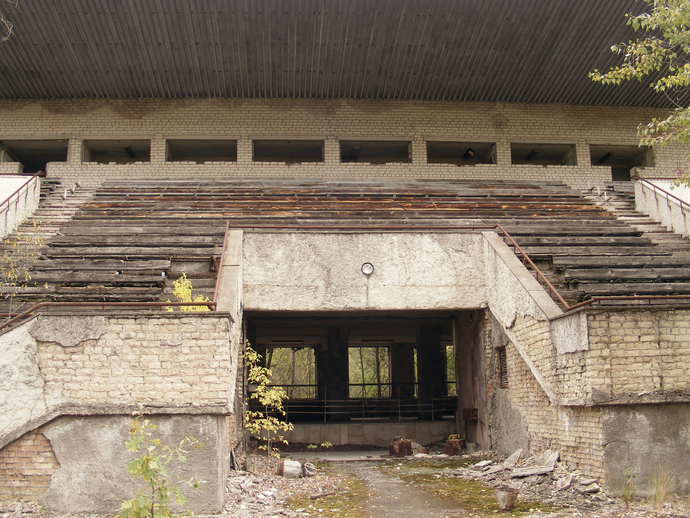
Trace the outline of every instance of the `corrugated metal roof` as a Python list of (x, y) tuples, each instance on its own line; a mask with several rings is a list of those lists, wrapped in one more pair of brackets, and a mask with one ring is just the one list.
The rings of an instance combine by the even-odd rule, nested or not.
[(15, 26), (12, 38), (0, 46), (0, 98), (154, 98), (219, 97), (413, 99), (658, 106), (668, 105), (667, 99), (654, 93), (647, 82), (631, 82), (615, 88), (591, 83), (586, 74), (595, 67), (606, 68), (618, 59), (610, 50), (611, 45), (634, 35), (625, 24), (624, 14), (642, 5), (632, 0), (116, 0), (20, 0), (17, 9), (3, 2), (2, 9)]

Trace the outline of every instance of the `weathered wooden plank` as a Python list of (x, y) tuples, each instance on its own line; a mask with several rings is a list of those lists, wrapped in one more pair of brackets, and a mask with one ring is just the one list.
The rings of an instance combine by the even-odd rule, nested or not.
[(638, 255), (650, 255), (658, 250), (661, 253), (669, 253), (659, 246), (641, 246), (637, 247), (629, 246), (565, 246), (561, 247), (557, 246), (527, 246), (522, 248), (529, 256), (557, 256), (561, 257), (570, 256), (615, 256)]
[(165, 284), (165, 277), (158, 275), (139, 275), (121, 274), (116, 271), (107, 272), (99, 271), (78, 272), (68, 271), (63, 271), (57, 272), (53, 270), (49, 272), (35, 271), (31, 273), (31, 283), (49, 283), (62, 284), (77, 283), (100, 284), (105, 283), (113, 285), (131, 284), (161, 285)]
[(213, 255), (219, 255), (221, 250), (210, 247), (199, 248), (189, 247), (132, 247), (128, 246), (116, 247), (68, 247), (51, 247), (42, 250), (42, 255), (49, 258), (66, 257), (74, 258), (76, 257), (92, 259), (118, 259), (122, 258), (139, 259), (150, 258), (155, 259), (186, 258), (209, 258)]
[(659, 295), (682, 294), (690, 294), (690, 282), (678, 282), (666, 283), (649, 282), (645, 283), (578, 283), (578, 291), (594, 296), (617, 295)]
[(128, 246), (159, 246), (164, 247), (168, 246), (187, 247), (212, 247), (216, 246), (221, 247), (223, 241), (216, 236), (183, 235), (183, 236), (160, 234), (141, 234), (129, 235), (124, 240), (122, 235), (94, 235), (92, 236), (84, 235), (57, 236), (50, 240), (49, 246), (54, 247), (69, 246), (73, 247), (82, 246), (90, 246), (99, 247), (111, 245), (117, 245), (125, 241)]
[(599, 281), (604, 282), (622, 280), (622, 281), (633, 280), (644, 280), (648, 281), (665, 280), (681, 280), (685, 279), (690, 281), (690, 268), (638, 268), (634, 269), (624, 268), (615, 268), (593, 269), (570, 269), (566, 271), (565, 278), (570, 281)]
[(614, 262), (611, 257), (591, 256), (561, 256), (553, 258), (554, 267), (558, 270), (562, 270), (568, 268), (599, 268), (603, 266), (616, 267), (675, 266), (681, 267), (690, 265), (690, 256), (686, 257), (681, 257), (674, 255), (668, 252), (658, 248), (654, 250), (657, 255), (623, 256), (616, 257)]
[(599, 246), (652, 246), (652, 240), (646, 237), (616, 236), (564, 236), (560, 237), (556, 236), (543, 237), (521, 236), (515, 239), (522, 246), (549, 246), (553, 247), (557, 246), (561, 247), (582, 246), (594, 247)]
[(168, 271), (171, 267), (171, 260), (128, 261), (124, 260), (100, 259), (79, 260), (59, 259), (57, 260), (41, 260), (34, 264), (34, 270), (40, 271), (63, 270), (75, 270), (84, 271), (97, 270), (119, 271), (123, 273), (135, 272), (145, 274), (160, 274), (161, 271)]

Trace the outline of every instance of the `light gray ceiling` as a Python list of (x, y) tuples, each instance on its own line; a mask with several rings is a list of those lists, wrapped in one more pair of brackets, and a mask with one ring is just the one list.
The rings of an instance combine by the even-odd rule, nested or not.
[(609, 50), (612, 44), (632, 36), (623, 14), (644, 4), (633, 0), (106, 0), (20, 0), (17, 8), (0, 1), (2, 10), (14, 24), (14, 35), (0, 47), (0, 98), (142, 98), (233, 97), (411, 99), (559, 103), (599, 105), (668, 106), (670, 101), (654, 93), (647, 82), (632, 82), (619, 87), (605, 87), (591, 83), (586, 74), (595, 67), (606, 68), (618, 58)]

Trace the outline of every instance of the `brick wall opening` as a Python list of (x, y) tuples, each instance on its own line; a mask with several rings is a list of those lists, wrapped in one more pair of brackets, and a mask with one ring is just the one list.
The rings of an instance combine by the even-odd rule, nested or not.
[(577, 165), (576, 154), (576, 146), (572, 144), (516, 143), (511, 143), (511, 160), (512, 164), (551, 165), (566, 165), (573, 166)]
[(48, 490), (52, 475), (60, 468), (49, 441), (39, 430), (28, 433), (0, 450), (0, 501), (7, 500), (36, 501)]
[(150, 140), (85, 140), (83, 143), (83, 162), (93, 162), (101, 164), (107, 164), (111, 163), (122, 164), (138, 162), (150, 162)]
[(309, 162), (324, 162), (324, 140), (253, 140), (253, 161), (258, 162), (281, 162), (289, 164)]
[(237, 162), (237, 141), (224, 139), (209, 140), (205, 139), (168, 139), (166, 142), (167, 146), (166, 161), (184, 161), (200, 163), (211, 162)]
[(411, 143), (407, 141), (341, 141), (340, 146), (341, 162), (346, 163), (351, 162), (375, 164), (398, 163), (411, 163), (411, 154), (410, 149)]
[(591, 166), (598, 166), (611, 167), (612, 177), (612, 181), (630, 181), (632, 167), (654, 167), (654, 157), (651, 148), (643, 146), (631, 145), (611, 145), (591, 144), (590, 149)]
[(452, 164), (460, 166), (466, 165), (487, 164), (496, 164), (496, 148), (495, 143), (481, 142), (460, 142), (438, 141), (427, 141), (427, 163), (437, 163)]
[(64, 139), (41, 139), (39, 140), (4, 140), (0, 142), (0, 161), (5, 162), (20, 162), (23, 166), (24, 172), (33, 174), (39, 171), (46, 171), (46, 165), (50, 162), (66, 162), (68, 149), (68, 140)]

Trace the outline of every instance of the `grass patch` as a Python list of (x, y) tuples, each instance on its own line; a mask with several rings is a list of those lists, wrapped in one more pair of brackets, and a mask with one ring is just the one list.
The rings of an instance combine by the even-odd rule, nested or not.
[[(310, 500), (309, 495), (302, 495), (289, 499), (286, 504), (293, 511), (302, 508), (313, 516), (317, 514), (321, 517), (360, 518), (366, 518), (367, 496), (366, 484), (360, 479), (350, 475), (344, 475), (337, 487), (334, 494), (314, 500)], [(317, 511), (322, 508), (321, 512)]]

